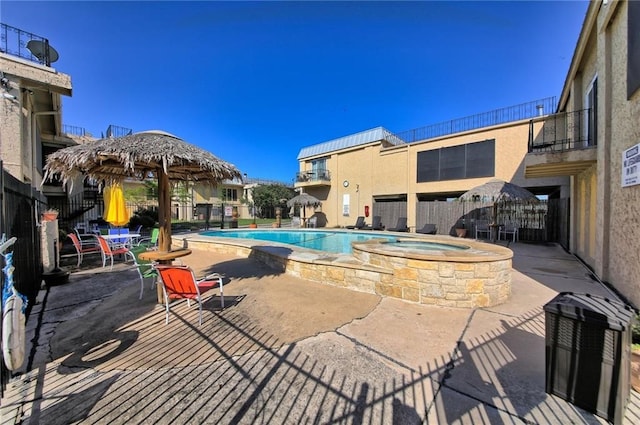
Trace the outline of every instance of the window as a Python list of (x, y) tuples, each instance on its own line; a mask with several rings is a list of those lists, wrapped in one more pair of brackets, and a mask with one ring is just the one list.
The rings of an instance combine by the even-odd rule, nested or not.
[(597, 77), (595, 77), (588, 89), (586, 94), (584, 103), (585, 107), (584, 143), (584, 146), (597, 146)]
[(326, 174), (326, 167), (327, 159), (325, 158), (315, 160), (311, 161), (312, 171), (314, 178), (318, 179), (322, 179), (325, 178)]
[(237, 193), (237, 189), (233, 188), (223, 188), (222, 193), (223, 199), (229, 201), (236, 201), (238, 200)]
[(627, 100), (630, 100), (633, 95), (640, 87), (640, 57), (637, 53), (640, 49), (640, 2), (636, 1), (628, 1), (627, 6), (628, 10), (627, 45)]
[(417, 157), (417, 182), (441, 181), (492, 176), (495, 174), (495, 139), (485, 141), (426, 151), (418, 152)]

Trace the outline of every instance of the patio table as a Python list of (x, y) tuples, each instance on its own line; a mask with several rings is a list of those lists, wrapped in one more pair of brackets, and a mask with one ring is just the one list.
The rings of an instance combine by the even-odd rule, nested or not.
[[(139, 254), (139, 258), (146, 261), (155, 261), (161, 264), (171, 264), (173, 260), (182, 257), (189, 255), (193, 252), (190, 249), (184, 248), (177, 249), (168, 251), (159, 251), (155, 250), (143, 252)], [(161, 285), (156, 285), (157, 291), (157, 302), (160, 304), (164, 304), (164, 298), (162, 289)]]
[(132, 242), (136, 240), (142, 236), (138, 233), (127, 233), (123, 234), (113, 234), (99, 235), (107, 240), (109, 244), (113, 244), (115, 240), (124, 240), (124, 242), (118, 242), (118, 245), (123, 245), (128, 247), (132, 245)]

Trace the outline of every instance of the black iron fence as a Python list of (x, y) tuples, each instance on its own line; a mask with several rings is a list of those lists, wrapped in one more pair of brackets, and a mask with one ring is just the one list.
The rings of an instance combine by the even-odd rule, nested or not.
[[(27, 317), (36, 298), (41, 285), (42, 277), (42, 264), (40, 234), (36, 219), (38, 211), (42, 211), (44, 204), (44, 198), (38, 193), (33, 190), (29, 184), (25, 184), (16, 179), (3, 169), (0, 161), (0, 210), (0, 234), (7, 238), (16, 237), (16, 242), (11, 248), (13, 252), (14, 280), (14, 285), (17, 290), (28, 298)], [(0, 375), (2, 393), (11, 373), (5, 366), (4, 361), (0, 361)], [(2, 287), (5, 283), (5, 276), (2, 274)], [(4, 257), (0, 257), (1, 262), (4, 268)]]
[(0, 22), (0, 52), (15, 56), (48, 66), (57, 59), (57, 53), (50, 47), (48, 39), (6, 24)]
[(534, 117), (552, 113), (556, 110), (557, 104), (556, 96), (546, 98), (478, 114), (434, 124), (419, 128), (398, 133), (394, 135), (407, 143), (435, 138), (457, 133), (516, 121), (529, 119)]

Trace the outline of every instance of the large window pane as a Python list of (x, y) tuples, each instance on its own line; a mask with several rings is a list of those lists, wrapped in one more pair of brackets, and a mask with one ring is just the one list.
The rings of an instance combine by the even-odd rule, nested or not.
[(486, 177), (495, 175), (495, 140), (489, 140), (483, 142), (473, 143), (466, 145), (467, 150), (466, 163), (466, 178)]
[(440, 149), (418, 152), (417, 157), (417, 182), (439, 181), (439, 165)]
[(452, 180), (465, 178), (465, 145), (461, 145), (442, 149), (441, 148), (440, 163), (440, 180)]

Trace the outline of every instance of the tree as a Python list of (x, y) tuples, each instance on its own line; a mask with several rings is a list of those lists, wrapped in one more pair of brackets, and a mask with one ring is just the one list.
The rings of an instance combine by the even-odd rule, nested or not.
[(274, 213), (275, 207), (279, 207), (286, 208), (286, 201), (296, 195), (294, 190), (283, 185), (275, 184), (271, 184), (269, 185), (259, 185), (254, 188), (253, 197), (255, 206), (261, 217), (263, 217), (275, 215)]

